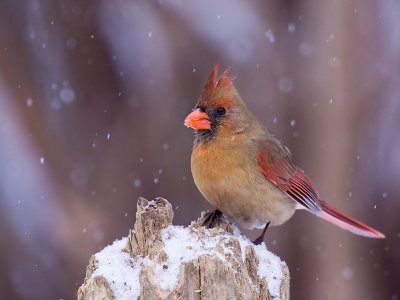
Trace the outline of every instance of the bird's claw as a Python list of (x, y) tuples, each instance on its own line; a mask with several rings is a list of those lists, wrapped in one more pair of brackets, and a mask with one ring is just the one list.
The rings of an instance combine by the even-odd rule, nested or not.
[(202, 223), (202, 226), (206, 227), (208, 229), (213, 228), (220, 225), (222, 219), (224, 218), (222, 212), (217, 209), (215, 209), (215, 210), (211, 212), (207, 212), (205, 215), (205, 217)]
[(258, 245), (260, 245), (263, 241), (264, 243), (264, 240), (265, 234), (270, 224), (270, 222), (268, 222), (265, 226), (262, 233), (258, 238), (253, 241), (253, 244)]

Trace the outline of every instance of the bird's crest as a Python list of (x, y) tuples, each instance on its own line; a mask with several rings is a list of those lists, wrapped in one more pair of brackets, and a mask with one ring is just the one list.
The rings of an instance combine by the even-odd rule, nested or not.
[(226, 69), (222, 74), (218, 76), (218, 72), (219, 64), (217, 63), (213, 68), (210, 74), (206, 84), (204, 88), (198, 103), (199, 104), (205, 105), (213, 107), (220, 106), (224, 106), (227, 108), (233, 106), (233, 102), (234, 94), (236, 97), (236, 91), (233, 84), (234, 77), (229, 72), (229, 68)]
[(218, 78), (218, 75), (219, 63), (216, 63), (213, 68), (209, 77), (205, 88), (210, 89), (214, 89), (220, 87), (231, 85), (235, 77), (233, 76), (229, 73), (229, 66)]

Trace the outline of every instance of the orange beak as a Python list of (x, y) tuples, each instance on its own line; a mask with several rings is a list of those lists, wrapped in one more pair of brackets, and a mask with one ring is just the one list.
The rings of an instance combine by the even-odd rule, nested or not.
[(184, 121), (184, 125), (193, 129), (198, 130), (211, 130), (211, 123), (209, 119), (207, 114), (205, 112), (201, 112), (200, 109), (196, 109), (186, 117)]

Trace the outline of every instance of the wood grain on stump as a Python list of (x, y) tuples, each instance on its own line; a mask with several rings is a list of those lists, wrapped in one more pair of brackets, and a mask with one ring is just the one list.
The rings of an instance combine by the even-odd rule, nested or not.
[(201, 226), (205, 214), (186, 228), (172, 225), (173, 215), (171, 204), (161, 197), (151, 201), (139, 197), (135, 224), (128, 237), (115, 243), (92, 256), (86, 271), (86, 277), (78, 292), (78, 300), (93, 299), (200, 299), (206, 300), (223, 299), (289, 299), (289, 271), (285, 263), (268, 251), (263, 245), (255, 246), (247, 239), (239, 234), (236, 228), (228, 224), (221, 224), (219, 228), (207, 229)]

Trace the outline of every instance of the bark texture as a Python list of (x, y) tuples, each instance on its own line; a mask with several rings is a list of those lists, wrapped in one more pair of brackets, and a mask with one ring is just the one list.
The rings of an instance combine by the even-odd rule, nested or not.
[[(140, 285), (140, 293), (137, 299), (166, 299), (170, 300), (181, 299), (204, 299), (277, 299), (288, 300), (290, 276), (286, 264), (281, 263), (283, 275), (281, 279), (279, 295), (271, 296), (266, 280), (258, 275), (259, 259), (254, 248), (251, 244), (244, 247), (236, 237), (232, 235), (233, 229), (230, 224), (224, 223), (213, 229), (206, 229), (201, 226), (205, 213), (188, 227), (189, 234), (200, 244), (207, 244), (210, 239), (217, 240), (213, 249), (208, 253), (200, 255), (179, 265), (179, 274), (176, 286), (171, 290), (161, 288), (160, 281), (155, 270), (155, 265), (161, 265), (164, 270), (170, 268), (168, 256), (164, 247), (166, 237), (162, 231), (172, 225), (173, 211), (170, 203), (161, 197), (151, 202), (143, 198), (139, 198), (137, 206), (136, 222), (128, 237), (126, 246), (123, 251), (128, 252), (132, 261), (132, 268), (140, 268), (137, 285)], [(91, 299), (119, 299), (113, 290), (112, 285), (113, 280), (94, 273), (98, 269), (96, 254), (91, 257), (86, 273), (86, 277), (78, 292), (78, 299), (82, 300)], [(188, 247), (178, 248), (181, 252), (188, 251)], [(133, 264), (140, 259), (144, 259), (145, 263)]]

